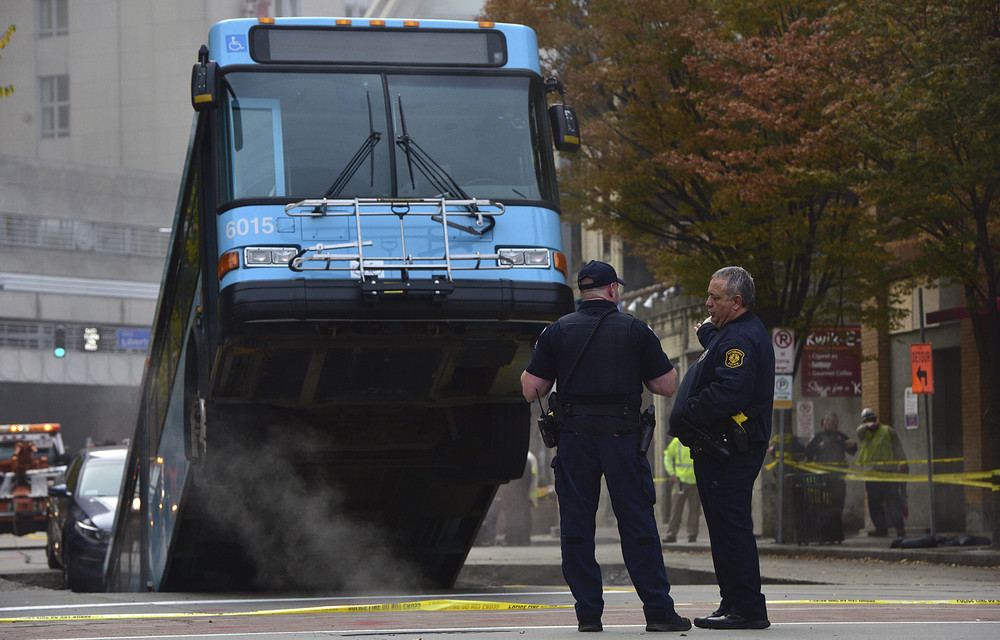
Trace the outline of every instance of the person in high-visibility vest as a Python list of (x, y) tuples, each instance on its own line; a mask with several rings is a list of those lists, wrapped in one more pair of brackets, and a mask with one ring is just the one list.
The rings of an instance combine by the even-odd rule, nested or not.
[(667, 473), (672, 483), (671, 494), (671, 515), (663, 542), (668, 543), (676, 542), (685, 509), (687, 510), (687, 530), (688, 542), (696, 542), (700, 523), (701, 507), (690, 449), (675, 437), (664, 452), (664, 462)]
[[(860, 446), (856, 462), (875, 472), (892, 472), (907, 473), (906, 457), (898, 436), (892, 427), (879, 423), (875, 412), (869, 408), (865, 408), (861, 416), (862, 423), (857, 428), (857, 440)], [(894, 527), (899, 537), (905, 537), (904, 519), (906, 510), (905, 497), (905, 483), (877, 480), (865, 481), (869, 512), (874, 528), (868, 532), (868, 536), (883, 537), (888, 536), (888, 526)], [(878, 464), (897, 462), (899, 466), (892, 464)]]

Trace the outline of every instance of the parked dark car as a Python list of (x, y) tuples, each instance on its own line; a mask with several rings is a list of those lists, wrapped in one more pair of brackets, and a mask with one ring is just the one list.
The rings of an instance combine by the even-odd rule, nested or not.
[(124, 446), (86, 448), (75, 454), (68, 464), (64, 476), (49, 488), (49, 501), (46, 551), (49, 567), (63, 569), (64, 585), (75, 591), (103, 591), (103, 566), (116, 510), (128, 449)]

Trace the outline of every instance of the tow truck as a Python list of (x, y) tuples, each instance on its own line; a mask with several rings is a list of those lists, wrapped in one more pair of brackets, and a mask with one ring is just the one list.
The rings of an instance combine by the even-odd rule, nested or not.
[(46, 530), (47, 522), (48, 488), (65, 468), (65, 450), (61, 436), (59, 423), (33, 423), (29, 424), (0, 424), (0, 475), (0, 533), (10, 533), (20, 536)]

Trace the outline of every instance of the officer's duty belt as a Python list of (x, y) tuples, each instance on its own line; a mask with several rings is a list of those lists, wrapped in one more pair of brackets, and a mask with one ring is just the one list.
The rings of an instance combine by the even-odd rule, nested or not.
[(606, 417), (615, 418), (632, 421), (638, 421), (640, 415), (638, 411), (630, 406), (611, 404), (563, 403), (563, 414), (567, 417), (579, 416), (594, 417)]

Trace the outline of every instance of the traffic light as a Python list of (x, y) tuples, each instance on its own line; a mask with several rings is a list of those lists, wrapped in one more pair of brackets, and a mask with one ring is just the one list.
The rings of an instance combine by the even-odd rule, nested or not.
[(54, 334), (54, 338), (53, 355), (58, 358), (63, 358), (66, 354), (66, 329), (62, 324), (56, 327)]

